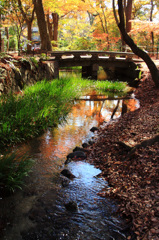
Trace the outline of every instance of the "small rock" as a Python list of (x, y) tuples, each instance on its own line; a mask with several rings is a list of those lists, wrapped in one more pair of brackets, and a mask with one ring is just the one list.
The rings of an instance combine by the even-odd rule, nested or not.
[(70, 181), (69, 179), (62, 179), (62, 185), (63, 187), (67, 187), (69, 185)]
[(66, 165), (72, 161), (71, 157), (70, 159), (69, 157), (65, 162), (64, 164)]
[(92, 132), (98, 131), (98, 128), (97, 127), (93, 127), (89, 130)]
[(84, 159), (82, 160), (86, 159), (86, 154), (82, 151), (76, 151), (74, 152), (73, 152), (67, 155), (67, 160), (68, 158), (75, 159)]
[(87, 142), (91, 145), (92, 145), (96, 142), (94, 140), (90, 140)]
[(90, 150), (79, 147), (75, 147), (73, 150), (73, 152), (79, 151), (86, 152), (90, 152)]
[(67, 169), (63, 169), (61, 172), (61, 174), (70, 179), (72, 179), (76, 177)]
[(84, 148), (88, 148), (89, 146), (89, 144), (87, 143), (83, 143), (82, 146)]
[(78, 210), (78, 206), (76, 202), (75, 201), (71, 201), (65, 204), (65, 208), (69, 211), (77, 211)]

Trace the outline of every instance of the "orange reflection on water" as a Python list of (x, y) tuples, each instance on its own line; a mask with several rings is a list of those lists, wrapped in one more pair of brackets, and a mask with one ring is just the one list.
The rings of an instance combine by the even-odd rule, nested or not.
[(137, 99), (129, 99), (127, 100), (123, 100), (123, 101), (127, 106), (128, 111), (134, 111), (139, 107), (139, 103)]
[(136, 107), (136, 100), (132, 99), (126, 100), (114, 100), (96, 101), (92, 101), (93, 97), (92, 97), (91, 101), (80, 100), (75, 103), (67, 117), (66, 122), (60, 125), (56, 128), (47, 130), (43, 135), (37, 138), (22, 146), (20, 150), (24, 153), (27, 152), (35, 158), (36, 160), (35, 170), (38, 178), (41, 178), (41, 176), (48, 177), (52, 176), (54, 174), (59, 173), (59, 170), (63, 165), (66, 159), (66, 157), (72, 150), (76, 146), (81, 146), (82, 142), (84, 142), (86, 138), (90, 133), (91, 127), (95, 126), (97, 127), (102, 124), (103, 121), (110, 121), (112, 113), (118, 104), (118, 107), (113, 117), (116, 118), (120, 116), (122, 109), (123, 102), (132, 112)]

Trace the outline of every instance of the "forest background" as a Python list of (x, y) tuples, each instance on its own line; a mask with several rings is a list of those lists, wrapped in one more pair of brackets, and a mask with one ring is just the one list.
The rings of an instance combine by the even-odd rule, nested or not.
[[(114, 12), (116, 7), (116, 15), (118, 7), (116, 0), (109, 0), (105, 1), (101, 0), (41, 0), (0, 0), (0, 22), (1, 26), (0, 31), (0, 51), (22, 50), (25, 51), (36, 50), (40, 48), (44, 50), (93, 50), (116, 51), (125, 50), (125, 45), (122, 40), (122, 38), (114, 16)], [(159, 41), (159, 24), (158, 26), (159, 16), (158, 12), (159, 8), (159, 0), (124, 0), (124, 8), (126, 19), (126, 30), (137, 45), (152, 54), (156, 51), (158, 55)], [(115, 7), (113, 9), (113, 2)]]

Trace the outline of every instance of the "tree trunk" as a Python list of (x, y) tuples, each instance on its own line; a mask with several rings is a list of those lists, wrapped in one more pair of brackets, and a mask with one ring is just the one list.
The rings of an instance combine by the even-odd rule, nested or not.
[(18, 54), (20, 57), (21, 48), (20, 41), (20, 37), (19, 33), (17, 37), (18, 45)]
[[(1, 27), (0, 29), (0, 53), (2, 50), (2, 40), (1, 31)], [(1, 12), (0, 14), (0, 25), (1, 23)]]
[(95, 17), (93, 14), (88, 11), (87, 12), (89, 18), (89, 22), (92, 27)]
[[(131, 21), (130, 21), (132, 18), (132, 4), (133, 0), (127, 0), (129, 1), (124, 0), (124, 11), (126, 18), (126, 31), (128, 34), (131, 30)], [(113, 0), (112, 3), (114, 15), (117, 25), (118, 25), (119, 21), (116, 13), (115, 6), (115, 0)], [(125, 51), (125, 47), (126, 45), (122, 35), (121, 33), (121, 40), (122, 44), (121, 51)]]
[[(151, 0), (151, 4), (150, 17), (150, 18), (151, 23), (153, 19), (153, 15), (154, 5), (153, 0)], [(152, 48), (152, 52), (154, 52), (154, 34), (155, 33), (151, 32), (151, 40)]]
[(51, 40), (53, 40), (53, 26), (52, 28), (53, 24), (54, 23), (50, 22), (49, 16), (49, 12), (47, 15), (47, 25), (49, 33), (50, 39)]
[[(59, 17), (57, 13), (52, 13), (53, 21), (53, 39), (56, 43), (58, 39), (58, 23)], [(54, 44), (55, 47), (57, 47), (57, 44)]]
[(43, 7), (42, 0), (34, 0), (34, 3), (37, 19), (40, 35), (41, 41), (41, 49), (44, 50), (51, 51), (51, 43), (49, 35), (47, 30), (47, 26), (45, 18), (44, 10)]
[(132, 4), (133, 0), (128, 0), (126, 8), (126, 31), (128, 34), (131, 30), (131, 21), (129, 21), (133, 18), (131, 18), (132, 10)]
[(34, 19), (35, 6), (34, 9), (33, 8), (31, 16), (26, 12), (24, 11), (21, 0), (18, 0), (18, 4), (21, 12), (25, 21), (27, 25), (28, 33), (28, 40), (31, 42), (27, 44), (27, 51), (30, 52), (31, 50), (31, 46), (32, 34), (32, 30), (31, 32), (32, 28), (32, 23)]
[(32, 34), (31, 29), (32, 31), (32, 21), (27, 21), (28, 35), (28, 40), (31, 42), (27, 44), (27, 51), (30, 52), (31, 50), (31, 46)]
[(119, 28), (124, 40), (126, 43), (132, 50), (135, 54), (144, 60), (148, 67), (152, 76), (152, 78), (154, 82), (156, 87), (159, 88), (159, 72), (156, 66), (152, 60), (146, 52), (142, 50), (138, 47), (137, 46), (131, 38), (127, 33), (125, 27), (124, 13), (123, 8), (123, 4), (122, 0), (118, 0), (118, 10), (120, 21), (118, 25)]
[(7, 40), (7, 53), (9, 50), (9, 34), (8, 27), (5, 27), (5, 31)]
[(103, 11), (103, 7), (102, 6), (102, 10), (104, 18), (104, 24), (105, 28), (104, 26), (105, 31), (103, 32), (107, 33), (107, 38), (106, 36), (107, 42), (107, 51), (108, 51), (110, 46), (109, 39), (109, 33), (107, 25), (107, 21), (104, 10)]

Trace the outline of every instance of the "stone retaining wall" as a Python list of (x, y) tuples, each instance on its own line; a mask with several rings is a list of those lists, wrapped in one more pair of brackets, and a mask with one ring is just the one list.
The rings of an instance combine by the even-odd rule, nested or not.
[(49, 80), (53, 79), (54, 77), (54, 62), (31, 61), (31, 59), (22, 59), (22, 58), (18, 60), (11, 58), (12, 59), (7, 59), (3, 58), (0, 62), (0, 95), (4, 93), (5, 94), (6, 94), (10, 92), (18, 92), (24, 88), (24, 86), (29, 85), (35, 84), (36, 82), (44, 79)]

